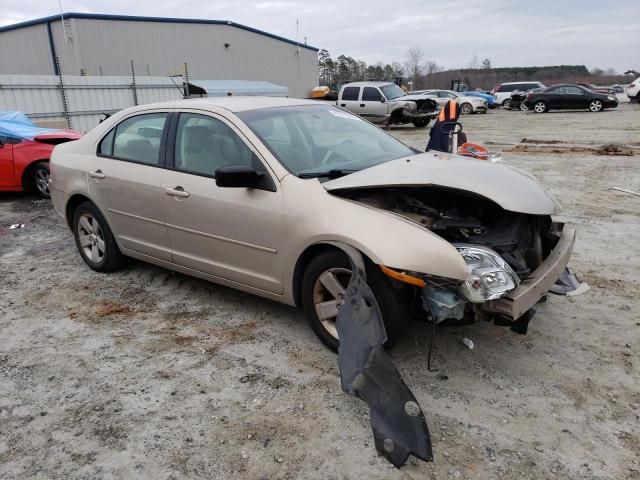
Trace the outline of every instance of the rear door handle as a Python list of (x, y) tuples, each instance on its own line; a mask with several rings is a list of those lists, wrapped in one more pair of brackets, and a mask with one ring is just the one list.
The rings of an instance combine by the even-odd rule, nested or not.
[(99, 169), (88, 173), (90, 177), (98, 179), (103, 179), (106, 177), (104, 173)]
[(365, 104), (360, 104), (360, 107), (365, 107)]
[(342, 107), (346, 107), (346, 105), (347, 104), (343, 103), (339, 105)]
[(184, 188), (180, 186), (177, 186), (173, 188), (165, 188), (165, 192), (167, 195), (186, 198), (190, 196), (188, 192), (184, 190)]

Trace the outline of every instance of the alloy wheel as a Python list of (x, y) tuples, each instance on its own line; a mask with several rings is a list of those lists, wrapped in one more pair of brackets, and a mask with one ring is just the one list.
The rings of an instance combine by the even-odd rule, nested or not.
[(105, 242), (102, 230), (97, 220), (91, 215), (87, 213), (81, 215), (78, 221), (78, 239), (84, 255), (90, 260), (95, 263), (101, 263), (105, 256)]
[(520, 110), (523, 111), (528, 111), (529, 109), (524, 101), (523, 100), (520, 104)]
[(318, 278), (315, 283), (313, 291), (313, 299), (315, 312), (324, 329), (333, 337), (338, 339), (338, 334), (336, 324), (338, 309), (342, 305), (345, 292), (351, 276), (351, 270), (345, 268), (337, 267), (325, 270)]
[(461, 113), (466, 115), (467, 114), (471, 114), (473, 110), (472, 106), (470, 104), (466, 103), (464, 103), (461, 107)]
[(42, 196), (49, 197), (50, 195), (48, 181), (49, 183), (50, 174), (46, 169), (42, 168), (37, 168), (34, 175), (35, 185), (38, 191)]
[(534, 106), (534, 111), (537, 113), (544, 113), (546, 110), (546, 104), (543, 102), (537, 102)]
[(601, 101), (599, 100), (594, 100), (590, 102), (589, 106), (589, 110), (593, 112), (598, 112), (602, 110), (603, 105)]

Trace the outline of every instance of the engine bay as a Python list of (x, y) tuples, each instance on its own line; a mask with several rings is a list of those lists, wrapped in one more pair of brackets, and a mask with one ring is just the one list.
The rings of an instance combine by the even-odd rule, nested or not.
[(421, 187), (389, 187), (345, 190), (340, 192), (340, 196), (377, 208), (395, 213), (430, 230), (451, 243), (480, 245), (490, 248), (500, 254), (522, 280), (528, 277), (542, 262), (553, 248), (559, 237), (551, 230), (551, 218), (547, 215), (531, 215), (507, 211), (494, 202), (469, 192), (444, 188), (419, 186)]

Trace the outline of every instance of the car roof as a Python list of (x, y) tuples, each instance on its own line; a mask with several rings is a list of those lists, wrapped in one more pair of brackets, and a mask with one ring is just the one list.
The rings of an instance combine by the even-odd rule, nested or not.
[(509, 82), (502, 83), (499, 85), (506, 85), (521, 84), (525, 84), (534, 83), (541, 84), (541, 82), (539, 81), (527, 80), (529, 81), (525, 81)]
[(311, 100), (279, 97), (253, 96), (229, 96), (225, 97), (212, 97), (178, 100), (142, 105), (136, 109), (143, 110), (159, 108), (178, 109), (187, 109), (191, 108), (202, 109), (208, 109), (223, 108), (234, 113), (244, 111), (288, 106), (317, 105), (322, 103), (315, 100)]
[(364, 81), (360, 82), (353, 82), (343, 85), (343, 87), (352, 86), (368, 86), (379, 87), (394, 84), (393, 82), (373, 81)]

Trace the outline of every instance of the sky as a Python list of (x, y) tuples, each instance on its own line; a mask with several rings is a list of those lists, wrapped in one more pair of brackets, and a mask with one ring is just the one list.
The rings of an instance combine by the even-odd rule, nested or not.
[[(135, 0), (61, 0), (63, 11), (76, 12), (229, 20), (296, 40), (296, 19), (299, 23), (299, 40), (315, 47), (328, 49), (334, 59), (341, 54), (363, 60), (369, 64), (397, 62), (404, 63), (408, 48), (419, 47), (424, 53), (426, 59), (446, 68), (468, 68), (474, 55), (480, 62), (488, 57), (494, 67), (583, 64), (590, 68), (615, 69), (618, 73), (630, 69), (640, 70), (640, 24), (638, 0), (444, 0), (437, 2), (421, 0), (305, 0), (208, 0)], [(0, 0), (0, 26), (61, 13), (57, 0)]]

